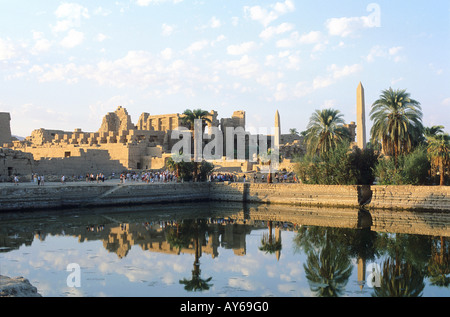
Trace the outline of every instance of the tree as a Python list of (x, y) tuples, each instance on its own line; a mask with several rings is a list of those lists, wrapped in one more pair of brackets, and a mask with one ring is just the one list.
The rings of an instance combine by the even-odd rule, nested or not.
[(432, 162), (436, 164), (439, 168), (440, 180), (440, 184), (441, 186), (445, 184), (445, 175), (446, 169), (450, 163), (450, 137), (448, 133), (441, 133), (427, 138), (428, 144), (427, 151)]
[(444, 126), (440, 125), (434, 125), (436, 126), (428, 127), (424, 127), (424, 128), (423, 132), (425, 137), (430, 137), (434, 136), (438, 134), (444, 133)]
[(299, 135), (299, 133), (296, 128), (290, 128), (289, 131), (291, 135)]
[(188, 109), (186, 109), (183, 113), (182, 122), (190, 127), (190, 130), (194, 130), (194, 123), (196, 119), (198, 119), (202, 120), (202, 127), (203, 129), (206, 124), (206, 122), (211, 123), (211, 119), (209, 117), (209, 112), (205, 110), (199, 109), (192, 110)]
[(311, 115), (307, 130), (306, 140), (307, 150), (308, 154), (316, 154), (321, 155), (334, 148), (339, 144), (350, 139), (349, 131), (343, 125), (345, 122), (342, 117), (343, 117), (339, 110), (329, 109), (324, 109), (322, 110), (317, 110)]
[[(190, 127), (190, 130), (194, 130), (194, 128), (195, 120), (198, 119), (202, 120), (202, 134), (203, 132), (207, 122), (211, 123), (211, 119), (209, 117), (209, 112), (205, 110), (200, 109), (192, 110), (186, 109), (183, 113), (182, 122)], [(194, 181), (197, 181), (198, 171), (198, 162), (196, 161), (198, 158), (197, 152), (198, 146), (197, 148), (197, 143), (199, 140), (194, 139)], [(195, 132), (194, 135), (195, 137)]]
[(371, 133), (371, 137), (372, 141), (381, 143), (383, 151), (386, 155), (393, 156), (397, 165), (397, 159), (400, 154), (409, 153), (418, 142), (423, 131), (421, 106), (419, 102), (410, 98), (410, 94), (403, 90), (394, 90), (390, 88), (387, 90), (383, 90), (378, 100), (373, 103), (370, 113), (370, 118), (373, 122)]

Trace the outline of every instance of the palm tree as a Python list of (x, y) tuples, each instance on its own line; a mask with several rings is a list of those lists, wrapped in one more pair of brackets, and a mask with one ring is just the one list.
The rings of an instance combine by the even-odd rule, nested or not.
[[(183, 113), (182, 122), (190, 127), (190, 130), (194, 130), (195, 120), (199, 119), (202, 120), (202, 134), (207, 122), (210, 123), (212, 122), (209, 116), (209, 112), (205, 110), (199, 109), (192, 110), (186, 109)], [(197, 142), (200, 142), (194, 137), (194, 181), (197, 181), (198, 171), (198, 157), (197, 148), (198, 150)], [(195, 132), (194, 135), (195, 137)]]
[(428, 127), (424, 127), (424, 131), (423, 129), (424, 135), (425, 137), (429, 137), (434, 136), (441, 133), (444, 133), (444, 126), (440, 125), (434, 125), (436, 126)]
[(291, 135), (299, 135), (299, 133), (296, 128), (290, 128), (289, 131)]
[(440, 182), (441, 186), (445, 184), (445, 172), (450, 163), (450, 137), (448, 133), (441, 133), (434, 136), (427, 138), (428, 144), (427, 151), (429, 155), (432, 162), (439, 166)]
[(387, 90), (383, 90), (378, 100), (373, 103), (369, 118), (374, 122), (371, 131), (371, 139), (375, 142), (377, 141), (381, 143), (383, 151), (386, 155), (393, 155), (396, 163), (399, 155), (409, 153), (413, 147), (418, 142), (423, 130), (422, 121), (422, 114), (419, 102), (410, 98), (410, 94), (403, 90), (394, 90), (391, 87)]
[(339, 110), (331, 109), (325, 109), (321, 110), (316, 110), (311, 117), (307, 129), (306, 141), (307, 147), (307, 152), (310, 154), (317, 154), (321, 155), (345, 141), (350, 139), (349, 130), (343, 126), (345, 122), (342, 115)]
[(190, 110), (191, 109), (186, 109), (183, 113), (182, 122), (185, 124), (189, 125), (191, 131), (192, 130), (194, 129), (194, 123), (196, 119), (201, 119), (202, 121), (202, 127), (203, 129), (206, 124), (206, 122), (211, 123), (211, 119), (209, 117), (210, 115), (208, 111), (200, 109)]

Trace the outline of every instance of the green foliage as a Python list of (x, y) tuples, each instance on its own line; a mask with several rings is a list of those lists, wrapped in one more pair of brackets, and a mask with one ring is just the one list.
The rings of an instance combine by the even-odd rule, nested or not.
[(209, 112), (205, 110), (199, 109), (192, 110), (188, 109), (186, 109), (183, 113), (182, 122), (187, 125), (189, 125), (190, 129), (193, 130), (194, 128), (194, 121), (197, 119), (201, 119), (203, 123), (203, 125), (207, 122), (211, 122), (211, 120), (209, 117)]
[(306, 140), (308, 154), (314, 155), (315, 154), (322, 155), (337, 147), (340, 144), (350, 140), (350, 135), (348, 129), (343, 126), (345, 122), (342, 115), (339, 110), (331, 109), (324, 109), (322, 110), (316, 110), (310, 118), (307, 128)]
[(403, 167), (401, 173), (404, 184), (423, 185), (427, 183), (430, 167), (430, 162), (427, 156), (427, 153), (425, 148), (421, 146), (417, 148), (411, 153), (403, 157)]
[(349, 154), (349, 146), (346, 142), (318, 156), (307, 154), (297, 160), (296, 169), (297, 176), (305, 183), (312, 184), (343, 185), (352, 184), (356, 183), (357, 178), (351, 166), (351, 158)]
[(397, 159), (400, 155), (408, 153), (419, 143), (423, 131), (421, 106), (419, 102), (410, 98), (410, 94), (403, 90), (394, 90), (390, 88), (387, 90), (383, 90), (379, 99), (374, 102), (370, 114), (370, 119), (374, 122), (371, 131), (371, 139), (382, 144), (384, 152), (395, 157)]
[(393, 157), (383, 157), (379, 159), (377, 164), (376, 164), (374, 172), (378, 182), (378, 184), (383, 185), (398, 185), (402, 184), (401, 176), (400, 171), (396, 166), (395, 161)]
[(206, 161), (202, 161), (201, 165), (199, 167), (199, 177), (200, 181), (206, 181), (208, 178), (209, 174), (213, 171), (214, 167), (214, 165), (213, 164)]
[[(176, 162), (171, 158), (167, 159), (166, 167), (171, 171), (178, 171), (180, 179), (184, 181), (189, 181), (193, 179), (193, 175), (195, 168), (195, 163), (191, 161), (189, 162), (182, 161)], [(209, 175), (214, 169), (214, 164), (204, 161), (200, 162), (202, 163), (197, 163), (199, 172), (199, 181), (206, 181)]]
[(427, 182), (429, 173), (430, 165), (425, 148), (423, 147), (417, 147), (412, 153), (399, 156), (397, 166), (396, 166), (394, 157), (387, 157), (381, 158), (375, 168), (375, 174), (378, 179), (378, 183), (382, 185), (404, 185), (408, 184), (413, 185), (425, 185)]
[(377, 152), (370, 145), (363, 150), (357, 147), (354, 147), (350, 155), (351, 167), (354, 172), (356, 176), (356, 184), (361, 185), (370, 185), (374, 183), (375, 177), (373, 170), (378, 161), (378, 156)]
[(368, 185), (372, 184), (375, 178), (373, 170), (377, 162), (377, 154), (370, 148), (363, 150), (355, 147), (351, 151), (349, 142), (343, 142), (335, 148), (320, 155), (312, 155), (308, 154), (302, 157), (296, 158), (296, 170), (297, 176), (301, 179), (303, 183), (312, 184), (341, 185)]

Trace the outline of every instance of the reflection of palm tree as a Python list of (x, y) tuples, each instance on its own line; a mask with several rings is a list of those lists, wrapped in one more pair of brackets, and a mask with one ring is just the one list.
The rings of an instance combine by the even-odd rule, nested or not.
[(439, 239), (434, 239), (433, 241), (430, 261), (428, 267), (428, 272), (430, 279), (431, 284), (443, 287), (449, 287), (450, 283), (450, 259), (449, 246), (446, 242), (444, 236)]
[(166, 238), (171, 247), (174, 247), (178, 249), (178, 255), (182, 248), (187, 248), (189, 245), (190, 240), (189, 236), (185, 234), (184, 229), (185, 225), (182, 223), (180, 224), (177, 222), (174, 227), (170, 227), (168, 230), (167, 236)]
[(269, 234), (263, 234), (262, 240), (261, 241), (261, 245), (259, 248), (260, 251), (264, 251), (271, 254), (282, 250), (281, 238), (274, 241), (272, 233), (272, 221), (268, 221)]
[(194, 261), (192, 273), (192, 278), (189, 280), (185, 278), (178, 283), (185, 285), (184, 289), (188, 291), (200, 291), (207, 290), (213, 285), (207, 283), (211, 281), (212, 277), (206, 279), (202, 279), (201, 276), (200, 263), (199, 259), (201, 255), (200, 254), (199, 233), (205, 234), (206, 229), (205, 222), (200, 220), (195, 220), (197, 221), (190, 222), (190, 224), (187, 236), (189, 236), (189, 240), (193, 239), (194, 245)]
[(388, 258), (383, 264), (380, 281), (380, 287), (375, 287), (374, 290), (373, 296), (384, 297), (417, 297), (422, 295), (421, 293), (425, 286), (423, 279), (423, 274), (414, 266), (409, 263), (402, 262), (391, 258)]
[(351, 274), (353, 267), (349, 258), (346, 254), (327, 241), (321, 250), (309, 252), (306, 264), (303, 265), (305, 270), (306, 276), (311, 289), (317, 296), (324, 297), (336, 297), (341, 295), (345, 289), (345, 287)]

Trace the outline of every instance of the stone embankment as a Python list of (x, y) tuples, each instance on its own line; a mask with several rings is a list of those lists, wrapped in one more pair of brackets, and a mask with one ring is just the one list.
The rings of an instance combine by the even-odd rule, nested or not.
[(358, 208), (365, 205), (367, 209), (415, 210), (450, 211), (450, 187), (441, 186), (338, 186), (273, 183), (275, 184), (259, 183), (157, 183), (150, 184), (135, 182), (120, 184), (116, 181), (101, 183), (68, 183), (64, 185), (57, 183), (53, 183), (42, 186), (31, 184), (22, 184), (18, 185), (6, 184), (0, 185), (0, 211), (17, 210), (59, 208), (86, 206), (126, 205), (141, 204), (182, 202), (195, 201), (226, 201), (279, 204), (304, 206), (341, 207)]

